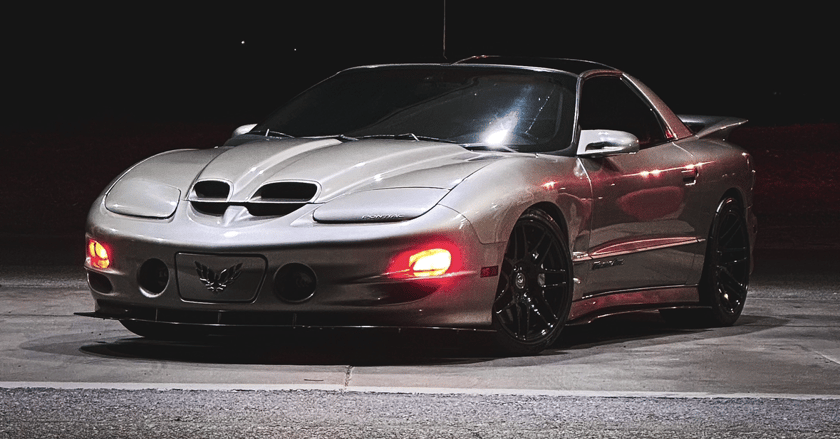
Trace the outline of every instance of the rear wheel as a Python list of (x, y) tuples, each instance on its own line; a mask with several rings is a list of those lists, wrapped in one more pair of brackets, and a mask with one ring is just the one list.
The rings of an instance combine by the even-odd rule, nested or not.
[(716, 212), (708, 242), (703, 275), (700, 285), (701, 298), (705, 304), (711, 306), (710, 323), (714, 325), (727, 326), (734, 324), (740, 316), (746, 300), (749, 282), (751, 258), (748, 229), (740, 202), (731, 197), (722, 200)]
[(737, 199), (729, 197), (722, 200), (717, 209), (708, 238), (704, 267), (699, 287), (701, 302), (707, 309), (662, 309), (660, 313), (669, 323), (681, 326), (729, 326), (735, 323), (743, 310), (748, 290), (751, 260), (748, 229), (741, 205)]
[(535, 354), (543, 350), (556, 340), (567, 320), (572, 298), (572, 278), (570, 254), (561, 230), (550, 216), (539, 210), (533, 209), (525, 212), (515, 224), (506, 248), (493, 308), (493, 325), (497, 332), (497, 345), (504, 353), (519, 355)]

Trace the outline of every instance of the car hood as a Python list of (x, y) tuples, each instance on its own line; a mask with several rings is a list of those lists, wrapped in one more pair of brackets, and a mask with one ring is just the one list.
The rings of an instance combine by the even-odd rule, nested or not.
[(333, 139), (290, 139), (286, 140), (250, 143), (231, 148), (225, 148), (198, 173), (195, 181), (223, 181), (231, 184), (230, 201), (248, 201), (264, 185), (275, 182), (312, 182), (320, 187), (312, 202), (327, 202), (338, 196), (357, 191), (401, 187), (417, 187), (451, 189), (467, 176), (487, 164), (486, 160), (478, 160), (482, 154), (472, 153), (454, 144), (397, 140), (366, 140), (343, 142)]
[(453, 144), (410, 140), (372, 139), (345, 142), (335, 139), (286, 139), (254, 142), (232, 147), (222, 147), (205, 150), (183, 150), (164, 153), (146, 160), (125, 173), (106, 194), (106, 207), (113, 212), (142, 217), (165, 217), (173, 213), (179, 199), (197, 200), (207, 195), (196, 190), (203, 183), (223, 183), (227, 192), (217, 195), (228, 203), (246, 203), (260, 200), (261, 191), (273, 183), (305, 183), (316, 188), (306, 200), (310, 203), (325, 203), (349, 194), (373, 190), (401, 188), (432, 188), (444, 193), (453, 188), (471, 174), (504, 155), (498, 153), (472, 152)]

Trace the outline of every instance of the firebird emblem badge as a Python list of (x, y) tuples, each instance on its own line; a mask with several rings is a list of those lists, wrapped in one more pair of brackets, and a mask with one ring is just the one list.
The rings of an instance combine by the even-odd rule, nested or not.
[(222, 270), (218, 274), (212, 269), (196, 261), (195, 264), (197, 273), (201, 281), (211, 293), (218, 294), (222, 292), (236, 280), (241, 274), (242, 263), (230, 267)]

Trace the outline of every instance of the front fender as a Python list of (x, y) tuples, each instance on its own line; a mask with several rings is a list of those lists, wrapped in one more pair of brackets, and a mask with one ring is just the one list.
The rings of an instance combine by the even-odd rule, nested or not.
[(547, 203), (553, 206), (561, 214), (568, 228), (568, 242), (573, 243), (572, 250), (577, 252), (578, 242), (585, 248), (586, 242), (581, 243), (579, 238), (586, 235), (591, 208), (592, 191), (588, 177), (576, 158), (523, 154), (500, 160), (476, 172), (456, 187), (439, 203), (464, 215), (474, 227), (482, 244), (506, 242), (516, 221), (524, 211), (533, 206)]

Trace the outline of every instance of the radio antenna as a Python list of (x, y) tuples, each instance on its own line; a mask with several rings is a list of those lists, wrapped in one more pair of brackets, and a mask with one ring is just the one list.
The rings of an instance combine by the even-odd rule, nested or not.
[(443, 3), (443, 34), (442, 38), (443, 48), (443, 57), (446, 61), (447, 58), (446, 53), (446, 0), (444, 0)]

